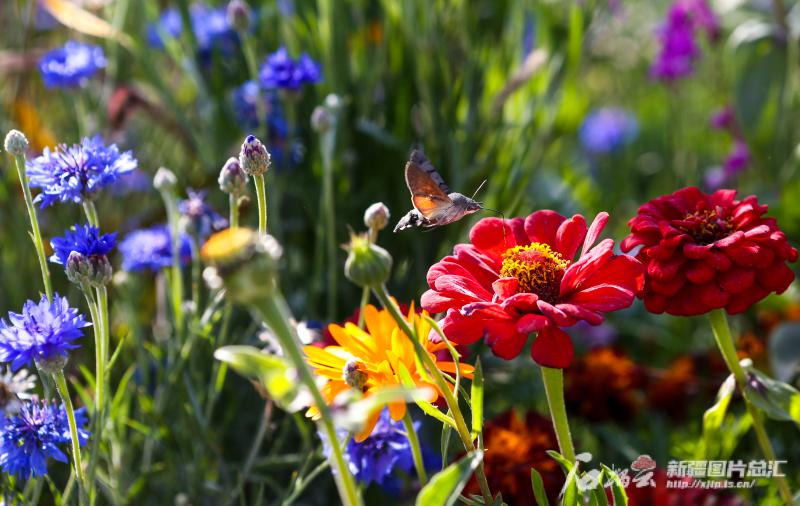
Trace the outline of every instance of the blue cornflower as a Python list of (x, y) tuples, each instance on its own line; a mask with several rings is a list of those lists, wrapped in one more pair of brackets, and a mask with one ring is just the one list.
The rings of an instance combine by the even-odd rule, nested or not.
[(0, 318), (0, 362), (10, 362), (11, 369), (15, 371), (35, 361), (43, 363), (65, 359), (70, 350), (80, 347), (74, 342), (83, 335), (82, 328), (90, 325), (76, 309), (69, 306), (67, 299), (55, 293), (52, 302), (44, 295), (38, 303), (28, 299), (21, 314), (8, 312), (9, 323)]
[(196, 235), (201, 238), (205, 238), (215, 231), (221, 230), (227, 227), (227, 220), (220, 215), (206, 202), (207, 192), (187, 189), (187, 194), (188, 198), (179, 202), (179, 211), (189, 232)]
[[(208, 58), (215, 48), (224, 54), (233, 54), (239, 40), (236, 32), (227, 20), (227, 11), (225, 7), (213, 8), (201, 3), (195, 3), (190, 6), (190, 16), (192, 28), (196, 38), (201, 58)], [(157, 22), (149, 25), (147, 29), (147, 39), (149, 44), (156, 49), (164, 49), (164, 44), (163, 36), (177, 38), (183, 32), (183, 22), (180, 12), (173, 8), (164, 11)]]
[[(161, 225), (146, 229), (137, 230), (128, 235), (119, 245), (119, 249), (123, 257), (122, 266), (125, 271), (136, 272), (148, 270), (157, 272), (172, 265), (172, 248), (170, 231), (166, 225)], [(186, 264), (191, 258), (191, 243), (187, 234), (181, 234), (180, 241), (180, 249), (181, 263)]]
[[(0, 434), (0, 468), (9, 475), (15, 475), (24, 480), (33, 477), (47, 475), (46, 460), (50, 458), (64, 463), (69, 462), (61, 447), (67, 447), (71, 442), (67, 414), (63, 405), (50, 404), (35, 399), (21, 405), (19, 413), (4, 420), (2, 434)], [(78, 442), (82, 446), (87, 443), (90, 434), (84, 428), (87, 422), (86, 408), (75, 409), (75, 419), (78, 430)]]
[(35, 199), (44, 208), (57, 201), (80, 203), (93, 198), (102, 188), (115, 182), (123, 175), (135, 170), (138, 163), (130, 151), (121, 152), (115, 144), (105, 146), (99, 135), (92, 138), (84, 138), (81, 143), (72, 146), (60, 145), (53, 151), (45, 147), (41, 156), (34, 158), (27, 163), (30, 186), (43, 190)]
[(613, 152), (632, 142), (638, 133), (638, 123), (635, 117), (627, 111), (623, 109), (607, 107), (595, 110), (585, 117), (579, 131), (579, 139), (585, 150), (590, 153), (596, 154)]
[(69, 41), (63, 47), (54, 49), (44, 54), (39, 62), (39, 68), (45, 86), (49, 88), (56, 87), (64, 88), (82, 86), (100, 69), (105, 68), (107, 62), (103, 51), (101, 47), (75, 41)]
[(282, 46), (275, 52), (269, 55), (261, 67), (259, 73), (260, 84), (265, 89), (277, 89), (298, 90), (305, 84), (312, 84), (320, 81), (322, 77), (320, 66), (304, 52), (296, 61), (290, 57), (286, 48)]
[(50, 257), (50, 261), (57, 264), (63, 265), (67, 265), (67, 260), (73, 251), (80, 253), (87, 258), (94, 256), (107, 256), (115, 246), (116, 242), (116, 233), (106, 234), (100, 234), (99, 228), (89, 225), (75, 225), (61, 237), (56, 237), (51, 240), (51, 245), (55, 253)]
[(384, 409), (377, 423), (370, 436), (360, 443), (352, 439), (348, 443), (345, 449), (345, 457), (349, 468), (358, 481), (368, 485), (372, 482), (382, 484), (386, 478), (390, 476), (395, 468), (408, 472), (413, 468), (413, 457), (403, 423), (391, 419), (388, 409)]

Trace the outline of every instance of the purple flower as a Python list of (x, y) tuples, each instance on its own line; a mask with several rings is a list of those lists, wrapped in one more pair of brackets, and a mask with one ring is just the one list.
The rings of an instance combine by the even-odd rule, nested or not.
[(725, 131), (731, 131), (735, 129), (736, 122), (735, 111), (729, 104), (717, 110), (712, 114), (710, 122), (712, 127), (715, 129)]
[(285, 89), (297, 91), (305, 84), (313, 84), (321, 80), (321, 70), (319, 65), (304, 52), (296, 61), (290, 57), (286, 48), (282, 46), (275, 52), (269, 55), (261, 67), (259, 74), (260, 85), (265, 89)]
[(180, 35), (183, 29), (183, 24), (180, 12), (175, 7), (164, 11), (159, 18), (157, 22), (151, 23), (147, 26), (147, 40), (150, 46), (156, 49), (164, 49), (164, 42), (163, 37), (176, 38)]
[[(157, 272), (172, 265), (172, 250), (171, 235), (167, 226), (163, 225), (147, 229), (137, 230), (128, 235), (119, 245), (119, 249), (123, 257), (122, 266), (124, 270), (131, 272), (139, 272), (148, 270)], [(186, 264), (191, 258), (191, 243), (187, 234), (181, 234), (179, 251), (182, 264)]]
[[(23, 480), (33, 477), (47, 475), (47, 462), (48, 457), (67, 464), (68, 460), (62, 448), (68, 447), (72, 441), (66, 411), (63, 405), (50, 404), (36, 399), (21, 404), (19, 413), (2, 421), (3, 426), (0, 435), (0, 468), (9, 475), (15, 475)], [(75, 419), (78, 430), (78, 444), (83, 446), (88, 442), (89, 434), (84, 428), (87, 423), (86, 408), (75, 409)]]
[(93, 199), (102, 188), (115, 182), (123, 175), (132, 171), (137, 167), (137, 161), (129, 151), (122, 153), (114, 143), (106, 147), (99, 135), (92, 138), (84, 138), (81, 143), (72, 146), (60, 145), (53, 151), (45, 147), (41, 156), (30, 160), (27, 164), (30, 186), (43, 190), (35, 199), (44, 208), (58, 201), (80, 203), (87, 199)]
[(730, 176), (736, 176), (747, 168), (751, 160), (751, 155), (748, 146), (744, 140), (736, 138), (734, 142), (733, 150), (731, 152), (726, 158), (723, 164), (723, 168), (726, 174)]
[(70, 350), (80, 347), (74, 342), (83, 336), (82, 328), (90, 325), (76, 309), (69, 306), (67, 299), (55, 294), (52, 302), (44, 295), (38, 304), (31, 300), (26, 301), (21, 314), (8, 312), (9, 323), (0, 318), (0, 362), (10, 362), (11, 369), (15, 371), (34, 362), (46, 362), (67, 357)]
[(105, 67), (107, 63), (102, 47), (69, 40), (63, 47), (54, 49), (44, 54), (39, 62), (39, 69), (45, 86), (49, 88), (57, 87), (66, 88), (71, 88), (85, 85), (92, 76), (99, 70)]
[(618, 150), (634, 140), (638, 132), (638, 123), (632, 114), (623, 109), (609, 107), (595, 110), (585, 117), (579, 131), (579, 138), (582, 145), (587, 152), (595, 154), (608, 153)]
[(396, 468), (407, 472), (413, 468), (413, 459), (410, 446), (403, 423), (391, 419), (388, 409), (384, 409), (371, 435), (360, 444), (350, 439), (345, 450), (345, 457), (349, 468), (358, 481), (368, 485), (372, 482), (381, 484)]
[[(206, 59), (210, 57), (213, 51), (217, 49), (225, 55), (233, 54), (239, 40), (235, 30), (229, 25), (226, 7), (213, 8), (201, 3), (195, 3), (190, 6), (190, 15), (192, 30), (198, 43), (198, 51), (201, 57)], [(159, 49), (164, 49), (164, 37), (173, 38), (179, 37), (183, 30), (183, 21), (180, 13), (177, 9), (173, 8), (163, 12), (156, 23), (151, 23), (147, 28), (147, 39), (150, 46)]]
[(227, 227), (227, 220), (220, 215), (206, 202), (207, 192), (187, 189), (188, 198), (179, 202), (179, 211), (187, 226), (186, 228), (201, 238), (206, 238), (214, 231), (222, 230)]
[(100, 234), (98, 228), (90, 225), (75, 225), (71, 229), (66, 231), (63, 237), (56, 237), (51, 240), (51, 246), (55, 250), (49, 261), (61, 265), (66, 265), (70, 254), (74, 251), (80, 253), (87, 258), (95, 256), (107, 256), (113, 249), (116, 243), (116, 233), (106, 234)]
[(705, 0), (677, 0), (670, 9), (665, 22), (658, 31), (658, 37), (661, 44), (661, 49), (656, 60), (651, 67), (650, 72), (652, 77), (667, 81), (673, 81), (688, 76), (693, 72), (695, 60), (700, 56), (700, 49), (696, 40), (696, 33), (698, 29), (705, 31), (711, 40), (717, 40), (719, 33), (719, 21)]

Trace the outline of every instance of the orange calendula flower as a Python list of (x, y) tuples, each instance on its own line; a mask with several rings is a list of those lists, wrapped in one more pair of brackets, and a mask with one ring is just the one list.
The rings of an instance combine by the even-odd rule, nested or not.
[[(366, 305), (364, 312), (366, 331), (351, 322), (343, 326), (331, 324), (328, 328), (337, 345), (321, 348), (309, 345), (304, 348), (308, 361), (318, 375), (329, 379), (321, 390), (327, 403), (331, 404), (338, 395), (350, 389), (359, 390), (367, 397), (386, 387), (397, 387), (402, 385), (401, 377), (404, 368), (417, 387), (427, 387), (432, 394), (426, 401), (433, 402), (442, 394), (426, 371), (421, 370), (411, 340), (402, 332), (389, 312), (385, 309), (379, 310), (374, 305)], [(421, 343), (439, 370), (446, 373), (456, 373), (456, 363), (437, 361), (436, 353), (447, 348), (445, 342), (434, 342), (428, 338), (432, 326), (411, 306), (406, 319), (415, 330)], [(381, 410), (376, 410), (367, 421), (362, 431), (355, 435), (356, 442), (361, 442), (369, 436), (378, 420)], [(400, 420), (406, 415), (406, 404), (402, 400), (387, 404), (393, 420)], [(474, 367), (460, 363), (459, 372), (464, 377), (471, 378)], [(319, 410), (313, 406), (307, 411), (307, 417), (319, 418)]]

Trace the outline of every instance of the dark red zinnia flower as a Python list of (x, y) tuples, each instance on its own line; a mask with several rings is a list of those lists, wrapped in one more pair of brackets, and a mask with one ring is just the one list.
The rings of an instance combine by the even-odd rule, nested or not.
[(542, 366), (565, 369), (572, 361), (573, 349), (569, 336), (561, 329), (583, 321), (596, 325), (604, 321), (603, 313), (629, 307), (641, 286), (644, 267), (633, 257), (613, 254), (613, 241), (607, 238), (593, 247), (608, 219), (608, 213), (599, 213), (589, 228), (583, 216), (576, 215), (568, 219), (553, 211), (543, 210), (524, 218), (505, 219), (487, 218), (480, 220), (470, 231), (470, 244), (457, 244), (453, 256), (447, 256), (428, 270), (427, 280), (431, 289), (422, 295), (421, 305), (430, 312), (448, 311), (441, 327), (448, 338), (459, 344), (470, 344), (484, 337), (496, 355), (510, 360), (520, 353), (530, 333), (539, 332), (531, 350), (532, 358)]
[(629, 223), (632, 232), (620, 245), (625, 253), (641, 245), (636, 257), (646, 265), (645, 285), (641, 295), (649, 311), (684, 316), (704, 314), (714, 309), (725, 308), (729, 314), (741, 313), (772, 292), (782, 293), (791, 283), (795, 275), (786, 263), (797, 261), (798, 251), (791, 246), (773, 218), (763, 218), (768, 206), (759, 204), (755, 196), (735, 201), (736, 190), (719, 190), (709, 195), (694, 187), (689, 187), (651, 201), (640, 207), (637, 215)]

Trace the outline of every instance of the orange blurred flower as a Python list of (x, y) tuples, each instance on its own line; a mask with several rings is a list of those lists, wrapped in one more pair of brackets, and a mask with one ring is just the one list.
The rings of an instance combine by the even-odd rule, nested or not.
[(687, 397), (697, 393), (699, 382), (696, 372), (695, 360), (689, 355), (679, 357), (673, 361), (665, 371), (660, 371), (657, 377), (648, 385), (647, 392), (648, 404), (652, 407), (658, 409), (675, 418), (680, 418), (685, 414), (687, 403)]
[(23, 98), (17, 98), (12, 105), (12, 114), (18, 129), (26, 135), (30, 143), (31, 152), (40, 153), (44, 147), (54, 148), (56, 145), (56, 141), (55, 137), (51, 131), (44, 123), (34, 105), (30, 102)]
[[(418, 363), (412, 342), (400, 329), (391, 314), (385, 309), (378, 310), (375, 306), (367, 305), (364, 312), (366, 331), (351, 322), (343, 326), (332, 324), (328, 328), (337, 345), (324, 347), (308, 346), (304, 348), (308, 361), (317, 375), (327, 378), (328, 382), (321, 389), (327, 404), (332, 404), (338, 395), (350, 389), (360, 390), (367, 397), (384, 387), (396, 387), (401, 385), (401, 370), (406, 369), (414, 384), (420, 387), (428, 387), (433, 394), (427, 401), (434, 402), (442, 393)], [(454, 362), (437, 360), (436, 353), (448, 347), (444, 342), (434, 342), (428, 339), (432, 326), (411, 307), (406, 318), (415, 331), (420, 342), (440, 370), (447, 373), (455, 373), (456, 367)], [(380, 415), (377, 409), (354, 439), (360, 443), (370, 435)], [(406, 402), (398, 401), (387, 404), (393, 420), (401, 420), (406, 414)], [(459, 370), (462, 376), (471, 378), (473, 367), (462, 363)], [(320, 416), (318, 408), (311, 406), (306, 415), (316, 419)]]

